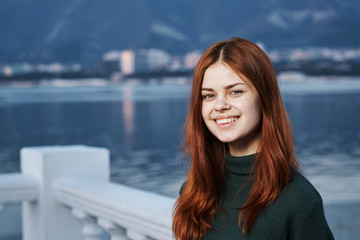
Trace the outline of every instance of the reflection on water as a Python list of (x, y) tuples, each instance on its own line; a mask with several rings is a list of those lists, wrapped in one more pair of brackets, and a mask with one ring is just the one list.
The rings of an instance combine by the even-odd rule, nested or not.
[(132, 136), (134, 129), (134, 123), (133, 125), (134, 117), (134, 103), (132, 99), (133, 93), (132, 89), (130, 88), (124, 88), (124, 94), (123, 107), (124, 127), (126, 138), (126, 140), (127, 144), (131, 144)]
[[(109, 148), (111, 154), (111, 177), (113, 181), (171, 196), (177, 196), (179, 186), (184, 179), (186, 166), (180, 164), (180, 150), (182, 130), (186, 115), (189, 88), (185, 86), (146, 86), (118, 87), (109, 88), (57, 89), (46, 89), (14, 90), (0, 91), (4, 95), (0, 96), (0, 173), (19, 171), (19, 149), (25, 146), (82, 144)], [(334, 178), (360, 179), (360, 114), (358, 110), (360, 105), (360, 92), (329, 94), (296, 94), (284, 92), (284, 101), (294, 128), (297, 153), (306, 174), (319, 185)], [(45, 102), (46, 98), (53, 99)]]

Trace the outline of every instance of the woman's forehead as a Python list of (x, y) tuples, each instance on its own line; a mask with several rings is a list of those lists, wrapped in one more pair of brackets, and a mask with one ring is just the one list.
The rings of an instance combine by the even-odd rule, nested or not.
[(236, 83), (240, 83), (244, 85), (252, 85), (251, 81), (245, 76), (241, 73), (237, 73), (226, 64), (222, 62), (219, 61), (211, 65), (206, 69), (204, 74), (202, 83), (202, 87), (206, 87), (208, 85), (230, 85)]

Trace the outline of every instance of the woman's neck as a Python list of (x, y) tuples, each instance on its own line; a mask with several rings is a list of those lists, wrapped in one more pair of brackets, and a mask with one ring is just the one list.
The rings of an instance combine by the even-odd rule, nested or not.
[(249, 145), (242, 144), (237, 142), (229, 143), (228, 144), (229, 153), (233, 156), (239, 157), (241, 156), (245, 156), (249, 155), (254, 154), (257, 152), (259, 144), (258, 141), (255, 142)]
[(246, 136), (243, 137), (233, 142), (229, 142), (228, 144), (228, 148), (231, 155), (239, 157), (240, 156), (244, 156), (254, 154), (258, 152), (258, 148), (260, 143), (261, 136), (260, 131), (260, 129), (256, 129), (256, 130)]

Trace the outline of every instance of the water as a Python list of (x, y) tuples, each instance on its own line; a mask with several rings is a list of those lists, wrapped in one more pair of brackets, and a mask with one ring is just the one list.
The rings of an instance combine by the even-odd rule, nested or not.
[[(190, 88), (185, 85), (142, 85), (130, 86), (109, 85), (100, 87), (78, 87), (58, 88), (49, 86), (45, 87), (18, 88), (0, 87), (0, 173), (19, 172), (19, 152), (22, 147), (28, 146), (81, 144), (108, 148), (111, 153), (111, 181), (173, 197), (177, 196), (179, 187), (185, 178), (186, 164), (180, 164), (180, 153), (182, 130), (186, 115)], [(305, 83), (289, 83), (281, 85), (284, 101), (294, 128), (297, 154), (305, 173), (323, 195), (325, 203), (335, 203), (347, 201), (360, 201), (360, 85), (360, 81), (322, 82), (311, 82)], [(19, 224), (20, 212), (18, 207), (11, 206), (10, 208), (5, 208), (0, 220), (16, 231), (20, 229)], [(10, 221), (4, 216), (9, 214), (18, 216)]]
[[(186, 115), (190, 87), (185, 85), (127, 86), (112, 85), (100, 87), (77, 87), (65, 88), (45, 87), (19, 88), (3, 87), (0, 91), (0, 173), (19, 172), (19, 150), (25, 146), (82, 144), (109, 148), (111, 154), (111, 177), (112, 181), (170, 196), (177, 197), (178, 187), (184, 179), (187, 164), (180, 164), (180, 153), (182, 130)], [(294, 129), (297, 153), (306, 175), (316, 180), (320, 177), (330, 178), (339, 177), (344, 178), (359, 177), (360, 167), (360, 117), (359, 109), (360, 103), (360, 91), (356, 91), (352, 88), (348, 91), (333, 92), (329, 90), (324, 92), (327, 86), (331, 86), (332, 82), (308, 86), (308, 93), (303, 83), (301, 91), (292, 91), (298, 89), (295, 84), (282, 84), (284, 101)], [(316, 87), (322, 91), (315, 92)]]

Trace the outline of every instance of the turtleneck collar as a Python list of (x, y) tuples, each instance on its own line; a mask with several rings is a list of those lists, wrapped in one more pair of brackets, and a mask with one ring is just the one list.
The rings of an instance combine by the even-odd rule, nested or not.
[(229, 151), (227, 151), (226, 156), (226, 161), (227, 177), (233, 180), (237, 180), (241, 181), (247, 179), (251, 173), (251, 171), (252, 165), (255, 159), (256, 154), (254, 154), (243, 156), (238, 157), (234, 156), (231, 155)]

